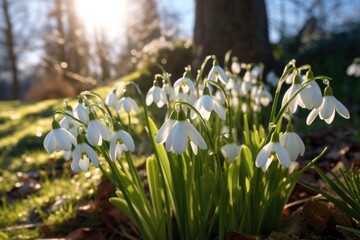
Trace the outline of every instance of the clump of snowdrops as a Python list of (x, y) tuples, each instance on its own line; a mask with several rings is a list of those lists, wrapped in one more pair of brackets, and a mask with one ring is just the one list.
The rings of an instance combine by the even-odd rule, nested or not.
[[(66, 159), (72, 159), (71, 169), (75, 171), (87, 171), (90, 165), (100, 168), (105, 176), (109, 178), (117, 188), (116, 196), (109, 200), (133, 222), (144, 239), (208, 239), (216, 237), (224, 239), (227, 231), (237, 231), (252, 234), (266, 234), (277, 228), (282, 217), (282, 212), (295, 185), (294, 181), (324, 153), (325, 149), (304, 168), (298, 169), (297, 158), (305, 153), (305, 147), (291, 121), (298, 108), (311, 110), (305, 122), (310, 125), (317, 116), (329, 124), (333, 121), (336, 112), (344, 118), (349, 118), (349, 112), (333, 95), (329, 77), (313, 75), (310, 65), (297, 67), (294, 59), (287, 64), (280, 78), (271, 73), (264, 82), (262, 65), (241, 64), (234, 59), (229, 69), (229, 56), (225, 60), (225, 68), (220, 66), (215, 56), (208, 56), (193, 79), (190, 66), (186, 68), (183, 76), (172, 83), (170, 79), (171, 75), (165, 72), (155, 76), (153, 85), (145, 96), (134, 82), (116, 87), (104, 99), (91, 92), (82, 92), (75, 107), (67, 105), (65, 109), (56, 111), (53, 116), (53, 128), (44, 140), (44, 147), (48, 152), (63, 151)], [(145, 189), (130, 153), (136, 151), (137, 145), (132, 138), (133, 118), (139, 114), (139, 101), (143, 108), (142, 114), (153, 153), (146, 161), (147, 178), (149, 195)], [(148, 106), (153, 104), (160, 108), (168, 108), (164, 123), (157, 126), (150, 116)], [(136, 89), (138, 95), (129, 96), (129, 88)], [(213, 64), (210, 72), (204, 73), (205, 66)], [(325, 84), (323, 94), (317, 80)], [(270, 87), (274, 87), (275, 93), (272, 97)]]

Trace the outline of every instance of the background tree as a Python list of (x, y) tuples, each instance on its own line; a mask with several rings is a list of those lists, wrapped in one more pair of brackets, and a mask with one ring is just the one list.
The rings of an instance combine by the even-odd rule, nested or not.
[(194, 51), (195, 57), (194, 62), (195, 68), (198, 68), (206, 55), (215, 54), (221, 59), (230, 48), (233, 52), (233, 54), (239, 57), (239, 61), (244, 62), (263, 62), (268, 65), (272, 60), (271, 47), (269, 42), (268, 31), (267, 14), (265, 4), (265, 0), (243, 0), (239, 1), (227, 0), (196, 0), (194, 38)]
[(19, 99), (20, 95), (19, 79), (18, 72), (17, 53), (16, 55), (15, 48), (16, 46), (14, 38), (14, 29), (10, 14), (9, 5), (8, 1), (6, 0), (2, 0), (2, 6), (3, 16), (5, 24), (3, 31), (5, 32), (5, 39), (7, 54), (7, 59), (8, 59), (11, 71), (12, 79), (12, 99)]
[(132, 71), (136, 69), (136, 65), (141, 57), (142, 56), (141, 52), (143, 47), (147, 44), (156, 39), (160, 38), (161, 34), (161, 26), (160, 19), (157, 8), (157, 0), (136, 0), (132, 1), (128, 0), (127, 7), (129, 8), (127, 9), (129, 16), (137, 16), (135, 17), (128, 18), (125, 29), (125, 43), (122, 51), (119, 58), (119, 63), (118, 74), (121, 75)]

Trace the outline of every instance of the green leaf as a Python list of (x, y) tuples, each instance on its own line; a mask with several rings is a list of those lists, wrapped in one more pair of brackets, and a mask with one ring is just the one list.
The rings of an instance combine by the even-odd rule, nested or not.
[(150, 157), (147, 159), (146, 166), (148, 179), (149, 187), (152, 203), (153, 205), (158, 219), (162, 218), (164, 214), (164, 209), (161, 195), (164, 190), (162, 185), (161, 182), (159, 169), (154, 157)]

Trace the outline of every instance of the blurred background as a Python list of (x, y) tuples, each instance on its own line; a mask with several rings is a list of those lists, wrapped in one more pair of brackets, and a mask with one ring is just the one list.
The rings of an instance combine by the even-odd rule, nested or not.
[(195, 70), (207, 54), (216, 54), (221, 60), (227, 50), (232, 49), (234, 55), (244, 62), (264, 62), (269, 70), (273, 69), (280, 74), (284, 65), (291, 59), (297, 59), (298, 65), (307, 63), (312, 65), (315, 74), (325, 74), (336, 80), (337, 88), (346, 97), (354, 84), (353, 78), (346, 75), (346, 69), (352, 62), (354, 58), (360, 56), (360, 1), (344, 0), (244, 0), (240, 1), (224, 0), (54, 0), (0, 0), (0, 100), (16, 100), (35, 101), (52, 98), (59, 98), (75, 96), (81, 91), (95, 88), (123, 78), (139, 81), (144, 88), (151, 86), (154, 74), (160, 72), (157, 64), (163, 65), (166, 70), (172, 74), (174, 80), (181, 76), (185, 66), (191, 63)]

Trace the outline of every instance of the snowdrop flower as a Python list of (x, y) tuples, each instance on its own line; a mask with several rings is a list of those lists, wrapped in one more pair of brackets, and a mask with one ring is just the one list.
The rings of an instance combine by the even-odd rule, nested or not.
[(289, 123), (287, 126), (286, 132), (281, 136), (280, 137), (280, 141), (281, 145), (283, 145), (288, 152), (290, 156), (291, 161), (295, 161), (299, 155), (303, 157), (305, 150), (305, 146), (301, 138), (295, 133), (291, 124)]
[(78, 135), (77, 139), (78, 143), (78, 144), (75, 148), (72, 154), (73, 162), (72, 160), (71, 168), (74, 172), (79, 172), (81, 168), (82, 171), (88, 171), (90, 161), (91, 159), (91, 161), (95, 167), (99, 167), (99, 162), (98, 157), (96, 153), (89, 145), (85, 143), (84, 137), (82, 135)]
[(226, 85), (226, 90), (230, 91), (231, 95), (231, 96), (235, 97), (239, 96), (240, 91), (241, 87), (240, 83), (239, 83), (233, 78), (229, 78), (229, 80), (227, 84)]
[(261, 76), (263, 73), (263, 68), (261, 64), (261, 66), (257, 65), (256, 65), (252, 68), (251, 73), (251, 75), (252, 83), (256, 83), (260, 75)]
[[(61, 127), (66, 129), (67, 130), (75, 137), (76, 137), (78, 133), (77, 132), (78, 126), (79, 128), (79, 123), (75, 121), (68, 116), (65, 115), (59, 122)], [(65, 112), (71, 116), (73, 116), (73, 111), (71, 107), (72, 106), (67, 105)]]
[(114, 125), (115, 132), (112, 134), (110, 146), (110, 157), (112, 161), (115, 161), (117, 156), (122, 154), (123, 151), (129, 151), (134, 152), (135, 148), (134, 142), (130, 134), (123, 130), (122, 131), (120, 125), (117, 121)]
[(139, 111), (139, 109), (137, 104), (132, 98), (127, 96), (126, 92), (124, 95), (125, 96), (121, 98), (116, 107), (116, 111), (119, 112), (123, 110), (129, 114), (130, 114), (131, 111), (135, 111), (137, 114)]
[(168, 136), (170, 130), (176, 122), (177, 120), (177, 115), (176, 111), (173, 111), (170, 116), (164, 123), (160, 128), (156, 136), (156, 143), (161, 144), (165, 142)]
[[(164, 124), (160, 129), (156, 138), (157, 143), (164, 143), (165, 141), (166, 150), (179, 154), (184, 153), (188, 144), (188, 140), (198, 147), (202, 149), (206, 149), (207, 147), (206, 143), (203, 138), (200, 134), (195, 128), (186, 118), (184, 111), (180, 110), (178, 114), (178, 119), (174, 122), (169, 123), (165, 122)], [(166, 123), (168, 125), (163, 128)], [(167, 130), (167, 132), (164, 131)]]
[(360, 60), (359, 58), (355, 58), (352, 64), (347, 68), (346, 72), (348, 76), (360, 77)]
[(176, 95), (180, 92), (186, 93), (191, 93), (195, 91), (195, 85), (193, 81), (189, 78), (184, 76), (187, 74), (185, 72), (183, 77), (177, 80), (174, 84), (174, 90)]
[(182, 89), (180, 89), (180, 91), (175, 95), (174, 100), (181, 100), (186, 102), (190, 104), (193, 104), (196, 100), (197, 98), (194, 92), (190, 92), (190, 91), (187, 93), (182, 92)]
[(53, 129), (47, 134), (45, 138), (43, 143), (45, 150), (49, 153), (58, 152), (62, 150), (66, 151), (70, 151), (72, 147), (72, 145), (76, 145), (77, 143), (76, 139), (70, 132), (63, 128), (62, 129), (60, 125), (55, 119), (52, 124)]
[(324, 90), (324, 96), (322, 100), (322, 103), (319, 108), (315, 108), (311, 111), (306, 120), (307, 125), (310, 125), (318, 115), (320, 119), (325, 121), (329, 125), (333, 120), (335, 116), (335, 112), (336, 112), (341, 116), (349, 120), (350, 116), (349, 112), (346, 107), (333, 96), (332, 88), (328, 85)]
[(259, 103), (263, 106), (267, 107), (272, 100), (272, 96), (268, 90), (262, 85), (257, 91), (255, 97), (255, 103), (259, 104)]
[[(293, 79), (293, 83), (290, 88), (286, 91), (283, 97), (282, 104), (281, 106), (283, 107), (294, 95), (301, 87), (300, 76), (297, 74), (295, 74)], [(287, 108), (291, 113), (295, 113), (299, 105), (304, 106), (300, 94), (299, 94), (288, 104)]]
[(107, 106), (112, 108), (115, 109), (118, 101), (118, 97), (116, 93), (117, 90), (116, 89), (114, 90), (107, 95), (105, 99), (105, 102)]
[(276, 74), (272, 71), (271, 71), (267, 74), (266, 78), (266, 82), (272, 86), (272, 87), (276, 87), (278, 83), (279, 79), (278, 75), (277, 77)]
[(223, 68), (220, 67), (217, 60), (214, 60), (213, 62), (213, 66), (210, 71), (208, 75), (208, 80), (210, 80), (217, 81), (218, 79), (224, 84), (226, 84), (228, 82), (228, 78)]
[[(305, 107), (309, 110), (314, 109), (312, 108), (317, 108), (321, 105), (322, 101), (322, 95), (321, 90), (319, 86), (316, 82), (317, 81), (311, 81), (299, 94), (301, 98), (303, 105), (302, 107), (305, 108)], [(309, 69), (305, 77), (305, 81), (311, 78), (313, 78), (313, 72)]]
[(261, 167), (264, 173), (267, 170), (273, 160), (279, 160), (282, 166), (287, 168), (291, 166), (291, 161), (290, 156), (286, 149), (279, 142), (279, 134), (276, 132), (274, 132), (271, 137), (271, 141), (263, 147), (257, 155), (255, 163), (257, 167)]
[(228, 143), (221, 147), (221, 153), (222, 153), (224, 157), (229, 163), (233, 162), (236, 158), (238, 158), (240, 153), (241, 147), (234, 143)]
[(167, 99), (171, 101), (175, 99), (175, 91), (173, 87), (171, 86), (170, 82), (164, 79), (163, 82), (162, 90), (165, 92)]
[(166, 93), (165, 90), (159, 87), (157, 82), (155, 79), (154, 84), (149, 90), (146, 96), (146, 105), (149, 106), (154, 102), (159, 108), (163, 107), (167, 101)]
[(87, 124), (89, 121), (89, 109), (84, 105), (83, 100), (82, 98), (79, 98), (79, 100), (77, 104), (74, 108), (73, 112), (75, 117), (81, 121), (85, 124)]
[(89, 117), (90, 120), (87, 127), (86, 137), (90, 144), (94, 146), (101, 146), (103, 140), (108, 141), (110, 141), (111, 138), (111, 134), (109, 128), (103, 124), (103, 123), (96, 119), (94, 112), (90, 112)]
[[(217, 101), (214, 97), (210, 95), (210, 91), (206, 86), (204, 89), (204, 95), (197, 100), (195, 102), (193, 106), (198, 110), (201, 115), (205, 120), (209, 120), (212, 111), (214, 110), (222, 120), (226, 120), (226, 114), (224, 108)], [(198, 115), (193, 111), (191, 111), (191, 119), (195, 119)]]
[(236, 59), (234, 62), (234, 59), (231, 65), (231, 71), (234, 73), (239, 74), (241, 71), (241, 65)]

